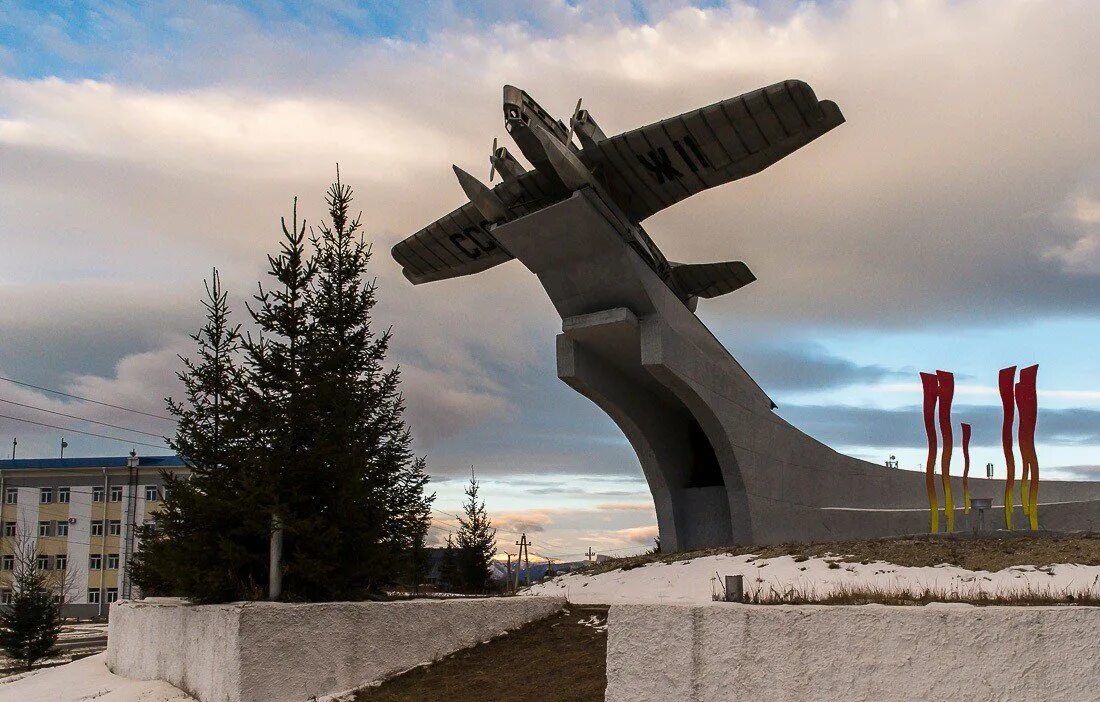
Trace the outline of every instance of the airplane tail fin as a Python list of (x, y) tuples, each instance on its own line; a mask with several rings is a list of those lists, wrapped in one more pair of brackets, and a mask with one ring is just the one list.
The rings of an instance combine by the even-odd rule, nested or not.
[(674, 285), (684, 297), (712, 298), (732, 292), (745, 286), (757, 279), (744, 262), (733, 261), (701, 264), (688, 264), (672, 263), (671, 278)]

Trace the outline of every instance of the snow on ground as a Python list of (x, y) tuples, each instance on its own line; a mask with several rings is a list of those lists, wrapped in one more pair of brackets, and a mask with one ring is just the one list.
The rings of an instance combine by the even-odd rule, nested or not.
[(92, 700), (96, 702), (195, 702), (192, 697), (163, 681), (137, 681), (115, 675), (108, 670), (105, 664), (106, 654), (102, 653), (65, 665), (37, 670), (33, 672), (0, 679), (0, 702), (84, 702)]
[(749, 555), (717, 555), (670, 563), (652, 563), (625, 571), (621, 570), (588, 576), (582, 572), (567, 574), (534, 586), (522, 595), (563, 595), (576, 604), (652, 603), (694, 603), (711, 601), (717, 592), (721, 592), (724, 576), (742, 574), (746, 594), (758, 592), (764, 597), (793, 588), (798, 592), (820, 597), (839, 588), (866, 587), (888, 590), (907, 589), (911, 591), (930, 589), (941, 594), (965, 594), (1008, 595), (1027, 592), (1060, 596), (1090, 591), (1100, 595), (1100, 566), (1063, 564), (1046, 567), (1017, 566), (997, 572), (973, 571), (946, 565), (931, 567), (909, 567), (880, 562), (866, 564), (833, 562), (828, 558), (813, 558), (797, 562), (791, 555), (761, 560)]

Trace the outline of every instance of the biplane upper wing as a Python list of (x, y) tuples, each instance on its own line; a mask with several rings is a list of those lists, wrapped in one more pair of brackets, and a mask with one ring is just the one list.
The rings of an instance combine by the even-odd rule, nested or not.
[(788, 80), (603, 140), (583, 150), (581, 157), (594, 171), (626, 214), (637, 222), (698, 192), (759, 172), (842, 123), (845, 119), (833, 101), (818, 101), (811, 87), (800, 80)]
[[(514, 258), (492, 235), (490, 223), (485, 221), (473, 203), (468, 202), (395, 245), (391, 251), (393, 258), (400, 264), (407, 279), (417, 284), (477, 273)], [(513, 218), (527, 214), (569, 195), (559, 190), (546, 176), (537, 171), (528, 171), (495, 186), (493, 191), (505, 205)]]

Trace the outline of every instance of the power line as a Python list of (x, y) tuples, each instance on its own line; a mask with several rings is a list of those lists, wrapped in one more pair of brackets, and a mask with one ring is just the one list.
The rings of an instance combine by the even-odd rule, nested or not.
[(138, 414), (167, 421), (176, 422), (176, 419), (162, 415), (147, 412), (127, 407), (99, 401), (49, 388), (43, 387), (6, 377), (0, 376), (0, 381), (4, 381), (41, 391), (50, 393), (95, 404)]
[(6, 399), (0, 397), (1, 402), (58, 416), (64, 417), (112, 428), (158, 438), (163, 438), (162, 435), (100, 421), (76, 415), (68, 414)]
[(162, 444), (158, 445), (139, 441), (133, 441), (128, 439), (74, 429), (46, 423), (38, 422), (22, 418), (0, 414), (0, 419), (7, 419), (43, 427), (100, 438), (112, 440), (132, 445), (138, 445), (160, 449), (164, 449), (167, 447)]

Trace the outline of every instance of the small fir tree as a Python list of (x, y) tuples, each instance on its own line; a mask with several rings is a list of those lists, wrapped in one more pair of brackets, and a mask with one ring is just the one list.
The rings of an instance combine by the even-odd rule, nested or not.
[(452, 534), (448, 534), (447, 541), (440, 562), (438, 578), (440, 589), (451, 591), (460, 589), (458, 566)]
[(56, 643), (60, 634), (62, 594), (57, 592), (46, 571), (38, 568), (36, 548), (31, 544), (16, 549), (14, 568), (12, 572), (12, 592), (10, 604), (0, 607), (0, 648), (12, 659), (29, 670), (38, 661), (56, 654)]
[(184, 480), (166, 472), (164, 498), (154, 523), (142, 527), (142, 547), (130, 562), (133, 581), (148, 595), (183, 595), (202, 603), (255, 598), (261, 595), (266, 582), (266, 521), (263, 514), (262, 484), (250, 459), (250, 447), (247, 440), (252, 423), (244, 404), (244, 372), (240, 364), (241, 338), (238, 325), (231, 322), (227, 295), (216, 268), (204, 286), (205, 324), (191, 337), (197, 346), (193, 357), (180, 357), (184, 368), (177, 374), (184, 388), (184, 401), (167, 400), (169, 410), (178, 420), (177, 432), (167, 443), (186, 460), (192, 474)]
[(487, 514), (484, 501), (479, 501), (479, 483), (472, 474), (469, 485), (465, 489), (466, 501), (463, 505), (464, 517), (459, 517), (460, 525), (457, 536), (459, 572), (465, 590), (478, 593), (488, 591), (491, 585), (491, 562), (496, 553), (495, 531)]

